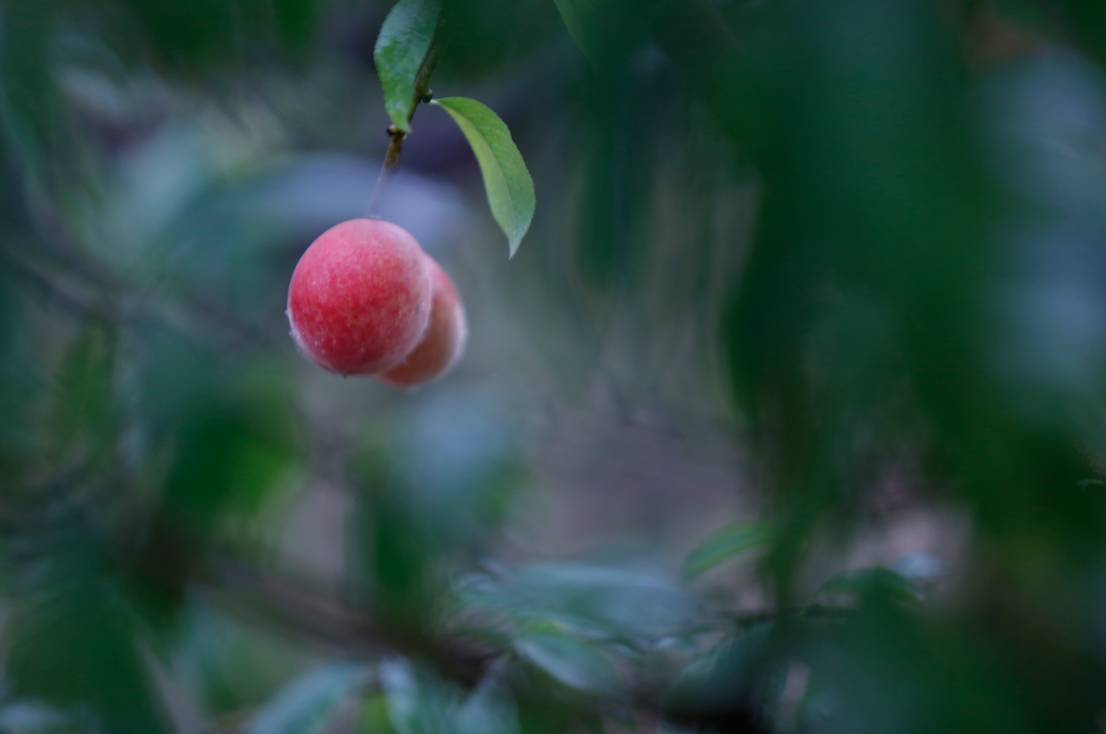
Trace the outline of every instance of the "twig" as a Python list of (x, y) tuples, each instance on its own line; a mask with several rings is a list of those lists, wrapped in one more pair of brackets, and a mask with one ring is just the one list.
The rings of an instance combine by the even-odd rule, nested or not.
[(123, 320), (123, 316), (117, 306), (96, 294), (90, 294), (80, 287), (73, 287), (71, 283), (46, 272), (5, 248), (0, 248), (0, 260), (4, 263), (9, 274), (16, 274), (21, 278), (17, 282), (28, 286), (66, 310), (78, 315), (91, 317), (101, 322), (114, 322)]
[[(17, 275), (16, 284), (25, 286), (73, 314), (127, 327), (151, 325), (200, 343), (211, 342), (210, 333), (217, 334), (220, 345), (245, 343), (257, 346), (270, 346), (277, 343), (274, 337), (224, 309), (186, 293), (177, 295), (167, 308), (150, 304), (135, 285), (116, 276), (100, 262), (61, 242), (39, 242), (40, 248), (17, 248), (0, 244), (0, 262), (4, 263), (10, 275)], [(43, 257), (31, 257), (24, 253), (41, 250)]]
[[(380, 172), (369, 201), (369, 214), (374, 217), (378, 217), (381, 195), (387, 181), (398, 166), (407, 134), (393, 124), (386, 129), (390, 140)], [(414, 95), (408, 119), (408, 128), (413, 119), (419, 103), (428, 103), (432, 97), (429, 80), (437, 61), (437, 41), (435, 40), (431, 45), (416, 77)]]
[(298, 576), (290, 578), (229, 561), (224, 557), (216, 564), (198, 570), (196, 581), (212, 600), (232, 611), (268, 622), (345, 655), (374, 660), (391, 655), (403, 655), (423, 660), (445, 677), (468, 687), (476, 686), (497, 656), (498, 652), (478, 645), (474, 640), (449, 637), (426, 630), (414, 630), (382, 625), (375, 620), (370, 610), (351, 603), (310, 578)]
[[(472, 690), (494, 672), (508, 688), (520, 696), (547, 695), (545, 690), (533, 688), (534, 680), (520, 673), (508, 651), (494, 648), (467, 636), (429, 631), (408, 631), (384, 625), (373, 618), (371, 611), (352, 604), (308, 578), (288, 577), (230, 562), (225, 554), (219, 554), (219, 563), (199, 573), (198, 585), (216, 602), (232, 611), (271, 623), (303, 639), (319, 643), (343, 655), (375, 661), (389, 655), (411, 656), (429, 665), (444, 678)], [(663, 681), (630, 681), (621, 690), (597, 691), (573, 698), (573, 704), (581, 714), (608, 716), (629, 712), (650, 719), (693, 725), (723, 725), (723, 730), (759, 734), (764, 731), (744, 701), (736, 700), (723, 712), (674, 709), (665, 699)], [(790, 614), (789, 609), (776, 614)]]
[(855, 612), (852, 607), (816, 603), (807, 605), (762, 610), (737, 614), (730, 617), (730, 621), (738, 627), (743, 629), (768, 622), (796, 619), (821, 619), (836, 620), (845, 619)]

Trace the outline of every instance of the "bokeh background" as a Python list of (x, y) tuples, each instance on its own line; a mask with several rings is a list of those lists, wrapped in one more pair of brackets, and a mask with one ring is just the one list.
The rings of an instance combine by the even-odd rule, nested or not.
[(482, 99), (507, 121), (536, 181), (534, 226), (513, 260), (491, 218), (472, 151), (441, 109), (421, 107), (380, 213), (409, 229), (452, 275), (466, 302), (471, 334), (466, 357), (448, 377), (413, 392), (326, 374), (296, 354), (284, 312), (289, 275), (307, 244), (335, 222), (366, 215), (388, 136), (371, 50), (390, 2), (340, 0), (5, 0), (0, 7), (0, 650), (0, 732), (339, 734), (343, 732), (1102, 732), (1106, 723), (1106, 9), (1091, 0), (454, 0), (446, 4), (433, 92)]

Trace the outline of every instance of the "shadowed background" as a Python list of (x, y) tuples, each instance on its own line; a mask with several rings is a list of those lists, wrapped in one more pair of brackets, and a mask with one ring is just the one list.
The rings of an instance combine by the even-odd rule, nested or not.
[(513, 260), (489, 213), (472, 150), (441, 109), (420, 107), (381, 215), (409, 229), (453, 276), (469, 310), (469, 351), (451, 375), (414, 392), (324, 373), (296, 354), (284, 313), (288, 279), (305, 246), (336, 221), (366, 215), (388, 136), (371, 49), (390, 3), (343, 0), (9, 0), (0, 3), (0, 399), (0, 732), (388, 732), (767, 731), (798, 732), (1099, 731), (1106, 713), (1106, 482), (1106, 15), (1095, 2), (883, 0), (454, 0), (446, 4), (433, 92), (482, 99), (507, 121), (535, 179), (538, 214)]

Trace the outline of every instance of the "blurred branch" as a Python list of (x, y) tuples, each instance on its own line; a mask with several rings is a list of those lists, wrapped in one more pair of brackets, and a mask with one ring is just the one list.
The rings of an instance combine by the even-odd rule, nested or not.
[(75, 286), (67, 280), (59, 277), (20, 257), (5, 247), (0, 249), (0, 262), (3, 262), (5, 272), (16, 275), (16, 282), (29, 286), (43, 296), (52, 299), (63, 308), (76, 315), (89, 316), (101, 321), (120, 321), (122, 316), (116, 305), (108, 301), (80, 286)]
[(432, 633), (414, 632), (382, 626), (375, 621), (370, 611), (344, 600), (321, 584), (302, 576), (288, 577), (260, 571), (224, 559), (200, 572), (199, 586), (224, 607), (255, 618), (259, 618), (344, 654), (375, 660), (388, 655), (405, 655), (427, 662), (445, 677), (468, 687), (475, 686), (499, 654), (495, 651), (475, 645), (472, 641), (439, 636)]
[(816, 603), (803, 606), (795, 606), (776, 609), (759, 610), (754, 612), (740, 613), (731, 616), (730, 620), (740, 628), (746, 628), (769, 622), (796, 618), (844, 619), (856, 611), (848, 606), (829, 605)]
[(21, 276), (15, 283), (29, 285), (41, 295), (52, 299), (65, 309), (75, 314), (136, 327), (145, 324), (154, 324), (198, 342), (207, 341), (211, 333), (223, 335), (227, 341), (238, 343), (244, 341), (257, 345), (271, 345), (274, 341), (271, 336), (244, 322), (228, 311), (191, 297), (177, 300), (177, 304), (187, 317), (203, 322), (204, 329), (189, 328), (163, 309), (154, 309), (142, 303), (143, 299), (132, 285), (125, 282), (78, 248), (63, 246), (55, 253), (45, 248), (50, 265), (46, 265), (27, 255), (33, 248), (28, 247), (16, 248), (9, 243), (0, 246), (0, 260)]
[[(213, 600), (227, 609), (277, 626), (288, 632), (332, 649), (337, 653), (373, 661), (392, 654), (410, 657), (430, 665), (439, 675), (468, 689), (475, 688), (494, 668), (512, 659), (509, 650), (496, 649), (471, 637), (396, 629), (378, 623), (368, 609), (352, 604), (321, 584), (304, 577), (265, 572), (227, 560), (225, 554), (219, 554), (219, 562), (201, 572), (197, 585)], [(723, 711), (672, 710), (663, 696), (668, 684), (653, 677), (648, 681), (631, 681), (619, 692), (592, 692), (573, 702), (580, 713), (607, 715), (630, 711), (639, 716), (731, 732), (759, 733), (765, 731), (750, 707), (740, 699)], [(504, 683), (520, 695), (548, 695), (544, 690), (536, 689), (516, 665), (502, 670)], [(767, 611), (760, 616), (766, 619), (772, 615)]]

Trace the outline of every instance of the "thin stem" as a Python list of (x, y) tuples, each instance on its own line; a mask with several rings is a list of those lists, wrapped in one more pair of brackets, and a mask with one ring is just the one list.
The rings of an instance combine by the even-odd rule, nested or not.
[[(387, 132), (390, 140), (379, 175), (370, 198), (369, 207), (370, 216), (378, 218), (381, 195), (387, 181), (398, 166), (403, 147), (407, 134), (394, 125), (389, 125)], [(428, 103), (432, 96), (429, 84), (429, 80), (437, 60), (437, 43), (435, 40), (431, 45), (416, 77), (414, 95), (408, 119), (409, 128), (420, 103)]]

